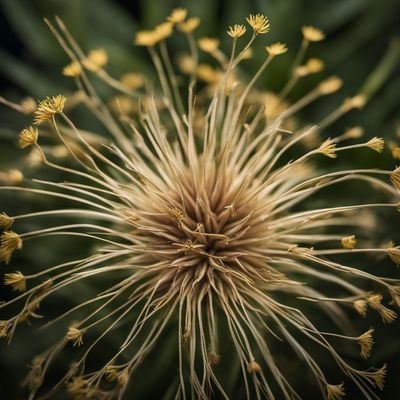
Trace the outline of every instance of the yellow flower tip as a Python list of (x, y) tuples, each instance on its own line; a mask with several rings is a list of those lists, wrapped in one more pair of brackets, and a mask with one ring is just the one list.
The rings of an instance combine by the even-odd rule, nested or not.
[(358, 314), (365, 318), (367, 314), (368, 305), (367, 301), (361, 299), (353, 301), (353, 305), (354, 309), (358, 312)]
[(11, 286), (12, 290), (22, 292), (26, 291), (26, 279), (24, 275), (19, 271), (17, 271), (17, 272), (5, 274), (4, 279), (5, 286), (6, 285)]
[(371, 328), (370, 329), (358, 337), (358, 341), (360, 346), (360, 353), (361, 357), (365, 358), (365, 359), (369, 357), (370, 355), (371, 350), (374, 343), (372, 333), (373, 335), (374, 330), (375, 329)]
[(0, 214), (0, 230), (4, 231), (8, 231), (10, 229), (14, 222), (14, 220), (13, 218), (8, 216), (7, 214), (3, 212), (3, 213)]
[(357, 126), (347, 129), (343, 135), (344, 138), (351, 139), (356, 139), (362, 137), (364, 134), (364, 130), (363, 128), (359, 126)]
[(344, 237), (341, 239), (341, 243), (344, 249), (354, 249), (356, 245), (357, 241), (355, 235), (351, 235), (351, 236)]
[(274, 57), (275, 56), (283, 54), (287, 52), (287, 47), (285, 44), (278, 42), (276, 43), (275, 43), (265, 47), (266, 50), (269, 55)]
[(382, 295), (378, 293), (379, 294), (373, 294), (368, 297), (367, 300), (370, 307), (377, 311), (380, 315), (384, 323), (391, 323), (395, 321), (397, 317), (397, 314), (393, 311), (389, 309), (381, 304), (383, 297)]
[(321, 72), (324, 68), (325, 66), (324, 62), (320, 59), (316, 58), (310, 58), (305, 65), (305, 66), (310, 74), (315, 73)]
[(227, 34), (233, 38), (238, 38), (244, 35), (246, 31), (246, 27), (244, 25), (236, 24), (232, 26), (229, 26), (229, 31), (228, 29)]
[(184, 219), (184, 215), (181, 209), (177, 207), (171, 207), (167, 209), (167, 215), (172, 219), (179, 223)]
[(10, 185), (17, 185), (23, 181), (24, 177), (23, 173), (20, 170), (16, 169), (11, 169), (6, 172), (5, 171), (4, 176), (0, 176), (0, 182), (3, 182)]
[(396, 265), (396, 266), (400, 266), (400, 246), (393, 247), (395, 246), (392, 243), (391, 246), (387, 248), (387, 253), (390, 258)]
[(200, 24), (200, 19), (197, 17), (190, 17), (192, 18), (188, 18), (186, 21), (180, 22), (178, 26), (179, 26), (180, 30), (186, 33), (192, 33)]
[(185, 74), (190, 74), (194, 73), (196, 69), (196, 65), (195, 61), (192, 56), (191, 56), (187, 54), (183, 54), (185, 55), (181, 55), (178, 59), (178, 65), (181, 71)]
[(145, 78), (142, 74), (134, 73), (127, 73), (122, 76), (120, 80), (123, 85), (128, 88), (133, 89), (137, 89), (143, 86), (145, 82)]
[(138, 46), (153, 47), (158, 41), (158, 37), (155, 31), (146, 30), (142, 30), (142, 31), (137, 32), (134, 43)]
[(85, 332), (86, 331), (82, 329), (78, 329), (78, 328), (74, 326), (70, 326), (68, 329), (66, 336), (67, 339), (72, 342), (74, 346), (81, 346), (83, 343), (83, 336)]
[(343, 84), (342, 80), (336, 76), (331, 76), (325, 80), (320, 83), (317, 88), (322, 95), (327, 95), (335, 92), (341, 88)]
[(207, 352), (208, 358), (208, 359), (211, 365), (216, 365), (220, 363), (221, 358), (220, 354), (219, 354), (212, 350), (211, 350)]
[(366, 104), (368, 99), (365, 95), (360, 94), (346, 99), (343, 103), (342, 107), (346, 112), (351, 110), (354, 109), (362, 109), (365, 105)]
[(181, 8), (176, 8), (172, 10), (171, 14), (167, 17), (167, 20), (172, 23), (177, 24), (182, 23), (186, 18), (188, 12), (187, 9), (183, 8), (179, 7)]
[(248, 372), (252, 374), (260, 373), (261, 371), (261, 366), (254, 360), (253, 360), (249, 362), (248, 367)]
[(22, 249), (22, 240), (18, 234), (12, 231), (4, 231), (0, 237), (0, 261), (4, 261), (7, 265), (8, 264), (14, 251)]
[(390, 145), (390, 150), (393, 158), (396, 159), (400, 159), (400, 147), (396, 146), (397, 145), (392, 145), (391, 147)]
[(392, 173), (390, 177), (390, 179), (393, 185), (396, 189), (400, 191), (400, 167), (397, 167)]
[(312, 26), (303, 26), (302, 29), (302, 33), (305, 40), (310, 42), (314, 42), (321, 41), (325, 39), (325, 34), (319, 29)]
[(9, 334), (11, 328), (11, 324), (9, 320), (0, 320), (0, 338), (6, 338)]
[(34, 113), (36, 111), (37, 107), (37, 103), (33, 97), (27, 97), (23, 99), (20, 104), (21, 108), (21, 110), (25, 115), (29, 115)]
[(213, 53), (216, 49), (217, 50), (220, 43), (221, 42), (217, 39), (208, 37), (203, 37), (199, 39), (198, 38), (198, 42), (199, 48), (205, 52), (209, 53)]
[(118, 375), (118, 371), (116, 367), (113, 365), (107, 365), (104, 369), (104, 373), (107, 381), (112, 382), (116, 380)]
[(71, 77), (77, 77), (81, 75), (82, 69), (80, 63), (76, 61), (72, 61), (72, 62), (64, 67), (62, 72), (64, 76)]
[(382, 153), (384, 149), (385, 145), (384, 139), (382, 138), (374, 137), (366, 143), (366, 146), (379, 153)]
[(385, 380), (387, 372), (387, 364), (385, 363), (381, 368), (375, 371), (372, 377), (376, 386), (381, 390), (383, 390), (385, 384)]
[(18, 142), (19, 147), (22, 149), (37, 143), (38, 135), (38, 130), (36, 127), (30, 126), (26, 128), (25, 128), (20, 132)]
[(105, 49), (101, 48), (97, 48), (90, 51), (84, 60), (82, 60), (82, 63), (85, 68), (91, 71), (95, 72), (102, 68), (103, 67), (108, 63), (108, 55)]
[(342, 383), (338, 385), (327, 384), (327, 396), (328, 400), (341, 400), (345, 395), (345, 393), (344, 384)]
[(268, 32), (269, 32), (270, 28), (269, 20), (266, 16), (259, 14), (255, 14), (257, 15), (249, 15), (246, 19), (249, 24), (252, 28), (255, 34), (264, 34)]
[(157, 41), (161, 41), (166, 39), (166, 38), (170, 37), (173, 31), (173, 23), (172, 23), (168, 21), (157, 25), (154, 31), (156, 36), (157, 36)]
[(45, 98), (44, 100), (40, 101), (37, 109), (35, 112), (34, 124), (38, 125), (47, 120), (51, 119), (55, 114), (64, 112), (63, 111), (66, 100), (66, 97), (60, 94), (60, 95)]
[(319, 149), (318, 148), (319, 153), (323, 154), (328, 157), (331, 158), (335, 158), (337, 157), (336, 150), (336, 144), (332, 139), (328, 138), (327, 140), (323, 142)]

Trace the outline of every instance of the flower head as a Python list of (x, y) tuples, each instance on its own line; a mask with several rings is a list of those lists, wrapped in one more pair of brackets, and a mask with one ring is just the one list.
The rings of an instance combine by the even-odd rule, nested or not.
[(12, 231), (4, 231), (0, 236), (0, 261), (4, 261), (7, 265), (8, 264), (14, 251), (22, 249), (22, 240), (18, 234)]
[[(108, 55), (105, 49), (101, 48), (97, 48), (90, 51), (86, 58), (82, 60), (82, 63), (85, 68), (91, 71), (95, 72), (104, 67), (108, 62)], [(78, 71), (77, 65), (73, 65), (74, 71), (76, 74)], [(70, 67), (69, 72), (73, 72), (70, 64)]]
[[(51, 236), (88, 240), (87, 255), (75, 255), (73, 245), (69, 250), (72, 259), (27, 275), (20, 272), (6, 273), (4, 283), (21, 292), (15, 299), (0, 303), (0, 310), (19, 301), (21, 306), (9, 320), (0, 320), (0, 336), (10, 337), (22, 321), (41, 317), (38, 306), (69, 287), (73, 306), (55, 319), (65, 330), (51, 347), (32, 362), (26, 381), (31, 399), (46, 378), (47, 371), (69, 341), (76, 358), (49, 395), (64, 390), (77, 399), (115, 399), (135, 396), (136, 371), (164, 345), (163, 333), (170, 332), (177, 346), (172, 370), (178, 370), (176, 397), (189, 398), (230, 397), (222, 373), (235, 361), (239, 367), (238, 385), (242, 385), (249, 398), (265, 397), (288, 399), (299, 397), (273, 342), (279, 340), (307, 366), (321, 397), (336, 400), (344, 397), (344, 384), (330, 384), (318, 359), (317, 345), (364, 394), (383, 386), (386, 368), (360, 370), (331, 338), (345, 341), (366, 359), (373, 347), (372, 328), (358, 337), (347, 335), (349, 317), (367, 317), (367, 311), (378, 313), (386, 324), (394, 321), (398, 314), (390, 307), (400, 305), (400, 281), (350, 264), (361, 253), (387, 255), (398, 265), (398, 247), (391, 244), (386, 248), (372, 244), (376, 238), (364, 239), (376, 224), (361, 211), (383, 207), (397, 217), (398, 197), (386, 178), (390, 175), (393, 185), (400, 190), (399, 170), (347, 169), (321, 159), (320, 154), (333, 159), (347, 150), (369, 147), (379, 152), (384, 144), (380, 138), (343, 147), (340, 141), (359, 136), (347, 133), (327, 139), (326, 127), (346, 111), (362, 107), (367, 98), (359, 95), (350, 98), (314, 125), (302, 124), (298, 112), (320, 97), (337, 91), (343, 83), (338, 77), (327, 78), (294, 103), (283, 95), (255, 89), (256, 82), (276, 56), (287, 51), (285, 44), (277, 43), (265, 47), (269, 55), (247, 83), (237, 69), (258, 34), (269, 32), (268, 18), (259, 14), (246, 18), (254, 33), (243, 47), (234, 39), (230, 58), (224, 54), (217, 39), (203, 38), (198, 41), (187, 34), (190, 54), (179, 59), (180, 66), (190, 77), (177, 77), (164, 39), (180, 30), (190, 34), (199, 21), (187, 19), (186, 9), (175, 9), (164, 23), (149, 31), (137, 32), (136, 44), (147, 47), (159, 78), (148, 83), (129, 72), (118, 81), (101, 69), (107, 63), (103, 53), (89, 53), (83, 65), (120, 92), (104, 102), (93, 86), (81, 107), (86, 107), (110, 132), (110, 138), (80, 128), (64, 111), (65, 96), (50, 97), (40, 102), (34, 118), (36, 124), (50, 119), (59, 147), (44, 147), (30, 131), (24, 133), (23, 145), (33, 144), (43, 157), (43, 165), (62, 174), (61, 182), (41, 181), (48, 189), (17, 188), (40, 195), (54, 195), (67, 206), (49, 210), (48, 215), (73, 218), (73, 223), (48, 219), (54, 225), (39, 227), (41, 220), (34, 220), (20, 236), (11, 230), (12, 218), (0, 215), (0, 260), (8, 263), (14, 251), (22, 248), (22, 239), (45, 240)], [(376, 204), (362, 198), (349, 204), (343, 195), (333, 201), (324, 195), (326, 189), (351, 190), (354, 180), (391, 197)], [(323, 70), (323, 61), (311, 58), (289, 80), (289, 86), (301, 76)], [(302, 52), (309, 42), (324, 38), (318, 29), (304, 26)], [(317, 313), (336, 322), (327, 331), (314, 324)], [(209, 64), (198, 64), (198, 47), (214, 55)], [(235, 39), (245, 34), (244, 25), (233, 25), (227, 33)], [(24, 221), (48, 214), (42, 210), (17, 216)], [(119, 124), (106, 104), (121, 112)], [(92, 290), (75, 290), (83, 280)], [(364, 232), (356, 248), (356, 237), (348, 232)], [(62, 155), (57, 164), (46, 160)], [(71, 324), (68, 316), (73, 313), (77, 321)], [(88, 365), (94, 351), (96, 363)], [(27, 278), (31, 287), (25, 291)], [(377, 286), (378, 293), (368, 291)], [(181, 99), (187, 91), (187, 102)], [(60, 112), (63, 118), (52, 118)]]
[(246, 19), (249, 24), (252, 28), (255, 34), (264, 34), (269, 32), (270, 28), (269, 20), (266, 16), (259, 14), (255, 14), (257, 15), (249, 15)]
[(6, 285), (11, 286), (14, 291), (18, 291), (23, 292), (26, 290), (26, 279), (24, 275), (19, 271), (18, 271), (14, 273), (9, 273), (5, 274), (4, 281)]
[(228, 35), (232, 37), (233, 38), (238, 38), (244, 35), (246, 31), (246, 27), (243, 25), (236, 24), (232, 26), (229, 26), (229, 30), (227, 31)]
[(279, 42), (277, 43), (275, 43), (265, 47), (267, 52), (270, 56), (274, 56), (286, 53), (287, 52), (287, 48), (286, 45)]
[(200, 19), (197, 17), (191, 17), (184, 21), (179, 23), (179, 27), (183, 32), (188, 33), (192, 33), (200, 24)]
[(45, 98), (44, 100), (40, 101), (37, 109), (34, 114), (34, 124), (38, 125), (52, 118), (55, 114), (64, 112), (63, 111), (66, 100), (64, 96), (60, 94), (60, 95)]
[(187, 13), (187, 9), (183, 8), (175, 8), (167, 18), (167, 20), (173, 23), (181, 23), (186, 19)]
[(36, 143), (38, 138), (38, 131), (37, 127), (30, 126), (28, 127), (23, 129), (20, 133), (19, 137), (18, 144), (21, 149), (23, 149)]
[(321, 41), (325, 39), (325, 34), (319, 29), (312, 26), (302, 26), (302, 31), (304, 39), (308, 41), (313, 42)]
[(63, 69), (63, 74), (64, 76), (73, 77), (77, 77), (81, 75), (82, 69), (80, 63), (76, 61), (72, 61), (70, 64), (66, 65)]

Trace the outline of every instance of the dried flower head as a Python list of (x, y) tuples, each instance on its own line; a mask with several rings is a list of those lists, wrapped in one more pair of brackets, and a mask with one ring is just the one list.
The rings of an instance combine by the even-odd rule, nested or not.
[(249, 24), (252, 28), (255, 34), (264, 34), (269, 32), (270, 28), (269, 20), (266, 16), (259, 14), (255, 14), (257, 15), (249, 15), (246, 19)]
[[(118, 92), (105, 102), (91, 87), (80, 107), (86, 107), (109, 130), (110, 138), (79, 128), (64, 110), (65, 96), (43, 99), (35, 114), (35, 124), (48, 120), (58, 146), (49, 148), (28, 137), (42, 156), (44, 166), (68, 175), (68, 182), (39, 181), (48, 188), (0, 188), (56, 197), (67, 204), (60, 208), (20, 215), (21, 220), (34, 219), (20, 236), (10, 230), (12, 222), (4, 213), (0, 220), (1, 233), (0, 260), (8, 263), (14, 250), (21, 249), (22, 239), (45, 240), (48, 236), (77, 237), (90, 242), (86, 256), (71, 255), (71, 259), (26, 276), (20, 271), (5, 275), (5, 282), (20, 292), (29, 278), (29, 290), (0, 305), (1, 310), (20, 302), (21, 309), (7, 321), (0, 321), (0, 336), (10, 337), (23, 321), (41, 317), (38, 306), (66, 288), (76, 289), (81, 282), (96, 282), (92, 291), (77, 291), (71, 300), (75, 304), (45, 325), (64, 324), (64, 334), (32, 364), (25, 383), (32, 399), (68, 341), (85, 351), (69, 348), (77, 357), (47, 397), (65, 394), (64, 389), (75, 399), (118, 399), (135, 397), (136, 371), (163, 346), (163, 333), (175, 333), (177, 367), (176, 398), (229, 398), (229, 389), (222, 375), (234, 362), (239, 366), (238, 384), (244, 388), (246, 398), (300, 399), (296, 386), (279, 357), (273, 341), (278, 340), (305, 365), (324, 399), (337, 400), (344, 396), (344, 384), (329, 384), (314, 347), (318, 345), (369, 400), (376, 398), (374, 389), (383, 387), (386, 368), (359, 370), (331, 338), (344, 341), (367, 357), (372, 349), (372, 329), (357, 337), (348, 335), (348, 316), (366, 317), (368, 308), (379, 313), (384, 322), (393, 322), (398, 314), (389, 307), (400, 305), (400, 281), (350, 265), (359, 253), (382, 254), (399, 264), (399, 249), (392, 244), (385, 248), (374, 244), (355, 247), (356, 239), (347, 232), (374, 232), (377, 222), (362, 211), (384, 207), (397, 217), (398, 197), (390, 182), (400, 190), (400, 169), (347, 169), (321, 159), (319, 153), (333, 159), (347, 150), (369, 147), (379, 151), (383, 143), (378, 139), (342, 147), (341, 140), (359, 137), (348, 133), (327, 140), (326, 127), (350, 109), (362, 107), (365, 97), (354, 96), (313, 126), (302, 125), (298, 113), (311, 102), (338, 90), (343, 82), (337, 77), (327, 78), (292, 104), (285, 96), (301, 75), (321, 71), (324, 63), (312, 58), (302, 65), (297, 56), (290, 70), (304, 69), (294, 73), (279, 94), (254, 89), (257, 81), (277, 55), (286, 52), (286, 46), (278, 43), (267, 46), (268, 55), (248, 83), (241, 78), (239, 67), (257, 36), (270, 30), (267, 17), (259, 14), (246, 18), (254, 33), (242, 47), (233, 39), (231, 57), (225, 55), (214, 38), (197, 41), (187, 34), (190, 53), (177, 61), (188, 77), (177, 76), (164, 39), (173, 34), (190, 33), (199, 22), (194, 18), (190, 27), (186, 9), (175, 9), (166, 21), (150, 31), (137, 32), (136, 45), (147, 46), (159, 79), (146, 83), (136, 76), (124, 75), (119, 81), (101, 69), (106, 57), (88, 54), (97, 76)], [(376, 204), (361, 198), (354, 204), (340, 198), (333, 204), (322, 195), (327, 188), (347, 189), (355, 181), (391, 197)], [(304, 26), (300, 56), (310, 42), (324, 39), (318, 29)], [(64, 222), (38, 228), (35, 218), (45, 215), (73, 218), (74, 222)], [(317, 313), (334, 321), (329, 333), (314, 324)], [(213, 53), (211, 64), (198, 64), (198, 48)], [(233, 25), (227, 33), (235, 39), (245, 34), (244, 25)], [(64, 47), (79, 54), (76, 42), (65, 35)], [(118, 122), (106, 104), (121, 114)], [(382, 293), (370, 293), (372, 284)], [(96, 351), (96, 365), (89, 360)], [(374, 243), (374, 237), (361, 243)], [(329, 165), (318, 169), (318, 162)], [(77, 322), (70, 324), (71, 313)], [(57, 164), (47, 160), (58, 157)]]
[(9, 273), (5, 274), (4, 281), (6, 285), (11, 286), (13, 291), (17, 291), (24, 292), (26, 289), (26, 279), (24, 275), (19, 271), (18, 271), (14, 273)]
[(243, 25), (236, 24), (232, 26), (229, 26), (229, 30), (227, 31), (228, 35), (232, 37), (233, 38), (238, 38), (244, 35), (246, 31), (246, 27)]
[(198, 39), (198, 44), (201, 50), (202, 50), (205, 52), (212, 53), (216, 50), (217, 50), (220, 43), (220, 42), (218, 39), (206, 37), (201, 37), (203, 38)]
[(323, 154), (328, 157), (331, 158), (335, 158), (337, 157), (336, 150), (336, 144), (332, 139), (328, 138), (327, 140), (323, 142), (319, 148), (319, 153)]
[(357, 243), (357, 241), (355, 235), (350, 235), (352, 236), (347, 236), (342, 238), (341, 241), (342, 246), (346, 249), (354, 249)]
[(186, 19), (187, 13), (187, 9), (183, 8), (175, 8), (167, 18), (167, 20), (173, 23), (181, 23)]
[(328, 400), (340, 400), (344, 398), (345, 394), (344, 383), (337, 385), (328, 384), (327, 387), (327, 396)]
[(38, 131), (37, 127), (30, 126), (26, 128), (25, 128), (20, 132), (19, 137), (18, 144), (21, 149), (23, 149), (36, 143), (38, 138)]
[(191, 17), (187, 19), (187, 20), (180, 23), (179, 22), (179, 27), (183, 32), (188, 33), (192, 33), (200, 24), (200, 19), (197, 17)]
[(66, 336), (67, 339), (72, 342), (74, 346), (81, 346), (83, 343), (83, 336), (85, 332), (85, 331), (74, 326), (70, 326), (68, 329)]
[(372, 334), (374, 330), (375, 329), (371, 328), (370, 329), (358, 337), (358, 341), (360, 345), (361, 350), (360, 351), (361, 356), (364, 358), (368, 358), (370, 354), (373, 344), (374, 344)]
[(146, 31), (141, 31), (137, 32), (135, 39), (135, 42), (136, 46), (154, 47), (159, 41), (159, 37), (157, 33), (154, 31), (144, 30)]
[(22, 249), (22, 240), (18, 234), (12, 231), (4, 231), (0, 236), (0, 261), (4, 261), (7, 265), (8, 264), (14, 251)]
[(91, 71), (95, 72), (104, 67), (108, 62), (108, 55), (105, 49), (101, 48), (97, 48), (90, 51), (86, 57), (82, 61), (82, 65), (87, 69)]
[(366, 146), (379, 153), (382, 153), (384, 149), (385, 145), (384, 139), (382, 138), (375, 137), (371, 139), (366, 143)]
[(66, 65), (63, 69), (63, 74), (64, 76), (73, 77), (77, 77), (81, 75), (82, 69), (80, 63), (77, 61), (72, 61), (70, 64)]
[(335, 76), (333, 76), (321, 82), (318, 86), (318, 89), (322, 95), (327, 95), (337, 91), (338, 90), (342, 87), (343, 83), (343, 81), (339, 78)]
[(304, 39), (310, 42), (314, 42), (321, 41), (325, 39), (325, 34), (319, 29), (312, 26), (302, 26), (302, 31)]
[(38, 125), (52, 118), (55, 114), (64, 112), (63, 111), (66, 100), (64, 96), (60, 94), (60, 95), (45, 98), (44, 100), (40, 101), (37, 109), (34, 114), (34, 124)]
[(286, 45), (279, 42), (265, 47), (267, 52), (270, 56), (274, 56), (286, 53), (287, 52), (287, 48)]
[(12, 226), (14, 222), (14, 220), (13, 218), (8, 216), (7, 214), (3, 212), (3, 213), (0, 214), (0, 230), (3, 231), (9, 231)]

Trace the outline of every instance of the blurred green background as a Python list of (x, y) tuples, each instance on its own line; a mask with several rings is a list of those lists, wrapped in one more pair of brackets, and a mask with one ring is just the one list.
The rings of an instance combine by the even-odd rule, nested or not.
[[(400, 122), (400, 38), (400, 0), (303, 0), (203, 1), (137, 0), (0, 0), (0, 96), (18, 102), (22, 97), (29, 96), (36, 98), (63, 93), (67, 94), (75, 90), (72, 81), (60, 74), (68, 59), (41, 19), (59, 14), (85, 51), (98, 47), (105, 47), (110, 55), (108, 70), (116, 78), (129, 71), (148, 73), (150, 63), (144, 50), (133, 46), (133, 40), (136, 30), (150, 28), (164, 19), (175, 6), (187, 7), (191, 15), (201, 17), (202, 23), (197, 34), (222, 38), (222, 48), (228, 49), (229, 41), (226, 31), (228, 25), (243, 23), (247, 14), (259, 12), (268, 15), (271, 22), (271, 33), (260, 39), (246, 70), (250, 76), (265, 55), (261, 47), (275, 41), (287, 43), (290, 56), (281, 57), (258, 84), (261, 89), (279, 90), (287, 80), (290, 62), (301, 41), (300, 29), (302, 25), (315, 25), (327, 33), (327, 40), (312, 46), (308, 54), (323, 59), (327, 65), (324, 75), (337, 74), (344, 80), (344, 87), (340, 92), (326, 98), (307, 108), (301, 115), (304, 122), (317, 121), (327, 112), (340, 104), (344, 97), (357, 93), (361, 89), (372, 95), (371, 100), (362, 111), (354, 111), (331, 127), (326, 136), (338, 135), (346, 126), (362, 125), (368, 137), (381, 136), (400, 145), (396, 130)], [(50, 343), (63, 330), (33, 334), (35, 323), (32, 329), (19, 329), (11, 347), (0, 343), (0, 398), (10, 400), (25, 398), (20, 382), (33, 355)], [(347, 356), (360, 366), (379, 365), (387, 360), (389, 367), (387, 385), (382, 395), (382, 399), (397, 399), (400, 388), (400, 324), (384, 328), (374, 316), (362, 326), (368, 328), (371, 323), (377, 327), (376, 350), (368, 362), (362, 363), (351, 353)], [(1, 265), (2, 272), (13, 271), (19, 264), (38, 271), (43, 264), (50, 265), (57, 258), (86, 253), (79, 241), (63, 242), (51, 240), (34, 248), (30, 243), (10, 266)], [(15, 144), (19, 132), (31, 119), (0, 105), (0, 171), (20, 167), (21, 152)], [(173, 338), (172, 332), (157, 358), (152, 360), (151, 375), (143, 375), (137, 399), (161, 398), (175, 372), (176, 359), (168, 354)], [(23, 197), (1, 192), (0, 197), (0, 210), (12, 214), (35, 209), (55, 208), (58, 203), (54, 200)], [(396, 162), (387, 150), (383, 156), (362, 152), (350, 161), (352, 166), (380, 166), (391, 170)], [(299, 382), (303, 382), (305, 398), (315, 398), (315, 390), (299, 372), (299, 364), (292, 361), (283, 346), (280, 350), (289, 375)], [(388, 220), (377, 234), (399, 240), (399, 223)], [(308, 77), (290, 94), (294, 100), (315, 84), (317, 78)], [(326, 360), (321, 360), (334, 382), (343, 380), (336, 369)], [(72, 301), (66, 296), (47, 306), (46, 312), (57, 314), (59, 303)], [(92, 122), (85, 113), (77, 113), (80, 126)], [(45, 171), (23, 171), (27, 177), (48, 176)], [(179, 45), (172, 41), (170, 47), (173, 54), (179, 54)], [(78, 289), (87, 294), (95, 289), (84, 285)], [(111, 93), (100, 84), (99, 89), (105, 97)], [(12, 294), (2, 288), (1, 298), (8, 298)], [(232, 391), (237, 399), (241, 398), (232, 381)], [(348, 389), (348, 399), (360, 398)], [(369, 196), (366, 192), (354, 196)], [(371, 267), (379, 267), (379, 260)]]

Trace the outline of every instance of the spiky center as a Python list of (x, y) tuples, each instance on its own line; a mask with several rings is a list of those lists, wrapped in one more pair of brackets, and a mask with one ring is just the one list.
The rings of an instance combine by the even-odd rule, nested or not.
[(234, 172), (212, 165), (207, 170), (207, 176), (194, 176), (188, 169), (173, 182), (180, 182), (174, 188), (150, 189), (149, 201), (139, 214), (138, 236), (149, 252), (149, 256), (161, 263), (165, 266), (165, 278), (169, 285), (172, 281), (176, 282), (189, 281), (193, 284), (212, 284), (217, 279), (227, 281), (238, 279), (243, 282), (253, 281), (265, 267), (265, 260), (261, 250), (265, 248), (268, 233), (267, 224), (258, 204), (259, 200), (251, 184), (243, 177), (235, 176)]

